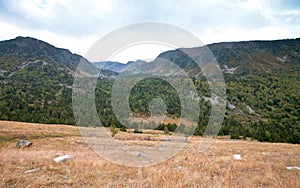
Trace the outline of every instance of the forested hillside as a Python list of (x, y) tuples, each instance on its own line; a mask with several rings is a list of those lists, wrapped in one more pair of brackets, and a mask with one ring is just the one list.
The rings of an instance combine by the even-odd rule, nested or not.
[[(224, 74), (224, 78), (226, 83), (227, 105), (226, 115), (220, 135), (229, 135), (233, 138), (251, 137), (263, 141), (300, 143), (300, 96), (300, 38), (291, 40), (235, 42), (212, 44), (208, 46), (217, 59)], [(37, 39), (18, 37), (16, 39), (0, 42), (0, 119), (17, 121), (47, 123), (75, 124), (72, 108), (72, 90), (73, 78), (77, 65), (82, 60), (87, 61), (80, 56), (72, 53), (67, 50), (58, 48)], [(147, 117), (151, 114), (148, 107), (150, 101), (155, 97), (161, 97), (167, 105), (167, 115), (175, 119), (180, 117), (180, 103), (175, 89), (160, 79), (146, 79), (141, 81), (132, 89), (130, 97), (130, 107), (135, 116)], [(159, 58), (167, 59), (175, 63), (186, 71), (195, 84), (199, 97), (199, 104), (200, 108), (199, 121), (195, 134), (202, 136), (210, 114), (211, 102), (215, 99), (211, 94), (205, 78), (198, 74), (199, 70), (191, 59), (178, 49), (162, 53)], [(114, 79), (117, 73), (105, 69), (99, 78), (96, 90), (96, 106), (102, 122), (105, 126), (112, 126), (123, 127), (116, 118), (112, 110), (110, 96)], [(197, 52), (197, 47), (189, 50)], [(169, 125), (170, 128), (177, 125)]]

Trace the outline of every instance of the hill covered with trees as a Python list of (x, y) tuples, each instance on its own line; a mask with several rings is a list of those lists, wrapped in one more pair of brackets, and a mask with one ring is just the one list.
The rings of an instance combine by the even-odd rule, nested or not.
[[(300, 143), (300, 96), (300, 39), (292, 39), (288, 40), (231, 42), (207, 45), (216, 58), (222, 70), (226, 85), (227, 105), (224, 122), (219, 135), (229, 135), (233, 138), (251, 137), (260, 141)], [(75, 124), (72, 107), (72, 87), (74, 74), (80, 61), (88, 61), (79, 55), (73, 54), (67, 50), (58, 48), (39, 40), (31, 38), (18, 37), (14, 39), (0, 42), (0, 119), (16, 121), (46, 123)], [(160, 79), (142, 79), (132, 90), (129, 98), (131, 110), (135, 116), (144, 117), (150, 117), (149, 104), (153, 98), (159, 97), (165, 101), (167, 108), (167, 116), (175, 119), (180, 117), (180, 103), (177, 93), (171, 85)], [(166, 52), (159, 55), (157, 59), (166, 59), (173, 62), (188, 73), (196, 88), (200, 98), (198, 99), (200, 110), (198, 126), (195, 131), (195, 135), (202, 135), (205, 129), (210, 115), (211, 103), (215, 98), (211, 95), (206, 79), (199, 71), (194, 61), (179, 49)], [(104, 126), (123, 126), (114, 115), (111, 103), (111, 92), (114, 80), (119, 74), (109, 70), (102, 70), (95, 90), (97, 111)], [(197, 52), (201, 47), (186, 50)], [(174, 125), (169, 125), (170, 129), (174, 132)], [(84, 70), (81, 71), (84, 76)]]

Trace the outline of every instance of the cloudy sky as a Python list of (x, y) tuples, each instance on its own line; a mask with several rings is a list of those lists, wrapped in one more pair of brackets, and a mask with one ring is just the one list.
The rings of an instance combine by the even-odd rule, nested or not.
[[(59, 47), (66, 48), (75, 53), (82, 55), (99, 39), (106, 34), (118, 28), (131, 24), (142, 22), (160, 22), (167, 23), (181, 27), (196, 35), (200, 40), (206, 44), (227, 41), (256, 40), (268, 40), (300, 37), (300, 0), (294, 0), (190, 0), (186, 1), (174, 0), (0, 0), (0, 40), (5, 40), (13, 38), (17, 36), (29, 36), (40, 39)], [(155, 53), (165, 50), (165, 48), (158, 48), (152, 52)], [(146, 50), (141, 50), (140, 56), (145, 56)], [(125, 61), (126, 57), (120, 57), (119, 61)], [(137, 57), (132, 57), (133, 61)]]

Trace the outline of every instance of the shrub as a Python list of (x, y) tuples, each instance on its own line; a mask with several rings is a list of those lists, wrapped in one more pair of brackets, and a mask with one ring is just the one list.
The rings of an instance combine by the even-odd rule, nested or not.
[(118, 133), (119, 129), (114, 126), (112, 126), (111, 125), (110, 130), (112, 134), (111, 136), (113, 137)]

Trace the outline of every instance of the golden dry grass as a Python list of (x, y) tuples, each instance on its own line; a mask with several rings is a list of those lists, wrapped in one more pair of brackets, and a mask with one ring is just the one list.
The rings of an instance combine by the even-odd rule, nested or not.
[[(300, 145), (263, 143), (247, 141), (233, 141), (225, 139), (216, 140), (207, 151), (202, 153), (198, 149), (201, 139), (200, 137), (194, 137), (190, 143), (181, 151), (175, 156), (163, 163), (155, 166), (140, 168), (126, 167), (113, 164), (103, 159), (90, 150), (83, 137), (81, 137), (76, 127), (61, 125), (47, 125), (24, 123), (0, 121), (0, 132), (1, 138), (7, 137), (12, 139), (2, 139), (0, 149), (0, 187), (300, 187), (300, 170), (287, 170), (285, 166), (300, 166)], [(22, 149), (15, 149), (16, 139), (25, 134), (28, 140), (33, 142), (33, 147)], [(64, 163), (54, 163), (53, 158), (64, 154), (69, 154), (75, 157), (73, 159)], [(241, 161), (236, 161), (232, 159), (232, 155), (238, 153), (245, 159)], [(25, 173), (25, 171), (39, 167), (38, 171), (30, 173)]]

